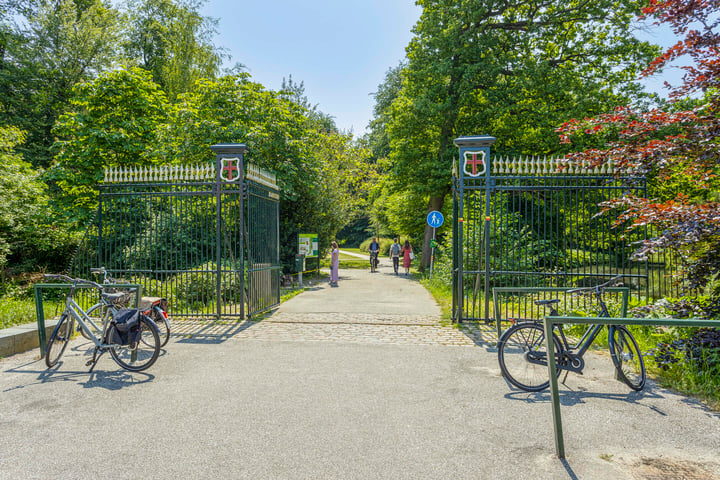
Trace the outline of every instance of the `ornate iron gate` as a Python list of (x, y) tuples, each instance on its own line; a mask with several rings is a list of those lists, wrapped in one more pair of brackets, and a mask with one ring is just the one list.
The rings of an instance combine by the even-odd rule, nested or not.
[(554, 287), (595, 285), (616, 275), (622, 275), (625, 284), (630, 286), (635, 295), (652, 296), (658, 288), (665, 288), (665, 262), (631, 261), (633, 243), (646, 238), (645, 230), (628, 235), (610, 214), (599, 215), (601, 203), (628, 193), (643, 195), (646, 187), (643, 180), (615, 174), (612, 166), (597, 168), (572, 167), (560, 171), (558, 159), (534, 157), (490, 159), (490, 147), (496, 139), (488, 136), (457, 138), (455, 143), (459, 148), (459, 163), (453, 176), (453, 317), (455, 321), (472, 320), (490, 321), (493, 316), (490, 305), (493, 287)]
[(72, 274), (88, 278), (92, 267), (104, 266), (113, 277), (143, 285), (144, 295), (167, 297), (171, 303), (173, 317), (246, 317), (279, 304), (279, 276), (278, 209), (279, 195), (274, 176), (251, 165), (247, 165), (248, 173), (244, 178), (244, 156), (248, 149), (243, 145), (229, 144), (210, 147), (216, 154), (216, 165), (209, 164), (127, 169), (123, 168), (106, 168), (104, 182), (100, 185), (98, 213), (71, 265)]

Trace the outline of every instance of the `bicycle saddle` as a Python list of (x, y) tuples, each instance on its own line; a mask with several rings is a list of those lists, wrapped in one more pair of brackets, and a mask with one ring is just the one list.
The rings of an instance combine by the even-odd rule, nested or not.
[(121, 299), (128, 294), (121, 292), (117, 292), (115, 293), (103, 293), (102, 296), (105, 299), (113, 303)]
[(542, 300), (536, 300), (534, 303), (539, 306), (542, 305), (552, 305), (560, 302), (560, 299), (546, 299)]

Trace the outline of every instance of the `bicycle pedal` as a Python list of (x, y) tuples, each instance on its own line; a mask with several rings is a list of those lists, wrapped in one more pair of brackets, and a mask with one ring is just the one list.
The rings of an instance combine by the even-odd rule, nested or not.
[(86, 362), (86, 366), (88, 366), (92, 365), (95, 361), (96, 360), (92, 359)]

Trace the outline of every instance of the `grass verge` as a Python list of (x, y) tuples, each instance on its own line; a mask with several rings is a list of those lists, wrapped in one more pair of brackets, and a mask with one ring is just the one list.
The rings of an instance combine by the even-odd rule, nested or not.
[(0, 328), (7, 328), (28, 323), (36, 322), (36, 313), (34, 301), (29, 299), (21, 299), (5, 297), (0, 300)]

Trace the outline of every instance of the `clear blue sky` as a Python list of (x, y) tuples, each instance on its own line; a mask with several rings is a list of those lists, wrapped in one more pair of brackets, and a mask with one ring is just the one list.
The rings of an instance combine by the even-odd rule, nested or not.
[(362, 135), (371, 118), (374, 101), (371, 95), (383, 81), (387, 70), (397, 65), (405, 56), (405, 48), (412, 37), (411, 30), (422, 12), (411, 0), (265, 0), (208, 0), (201, 10), (202, 14), (219, 20), (218, 31), (213, 43), (227, 49), (232, 56), (232, 64), (239, 62), (246, 66), (253, 79), (270, 89), (280, 89), (283, 78), (292, 75), (294, 82), (304, 82), (307, 98), (323, 112), (333, 116), (339, 128), (346, 131), (352, 128), (355, 135)]
[[(283, 79), (292, 75), (294, 82), (304, 82), (307, 98), (322, 111), (334, 117), (338, 127), (345, 131), (352, 130), (356, 137), (363, 134), (372, 116), (374, 101), (371, 95), (383, 81), (386, 72), (405, 57), (405, 48), (412, 37), (411, 29), (419, 18), (421, 9), (414, 4), (414, 0), (208, 0), (201, 10), (202, 15), (219, 20), (218, 35), (213, 39), (216, 45), (226, 48), (232, 59), (228, 66), (238, 62), (244, 64), (255, 81), (270, 89), (279, 90)], [(650, 27), (641, 37), (667, 48), (676, 41), (671, 31), (665, 28)], [(668, 92), (663, 87), (662, 77), (645, 81), (648, 88), (664, 96)], [(677, 69), (669, 69), (664, 76), (677, 86), (681, 74)]]

